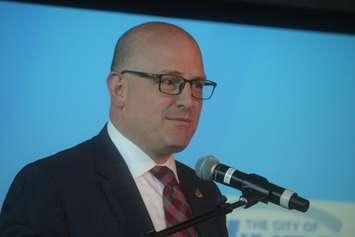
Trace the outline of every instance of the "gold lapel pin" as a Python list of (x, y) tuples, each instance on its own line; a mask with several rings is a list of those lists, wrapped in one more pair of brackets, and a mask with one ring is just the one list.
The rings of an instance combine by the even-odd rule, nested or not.
[(203, 198), (203, 194), (202, 193), (199, 189), (200, 188), (196, 188), (195, 192), (195, 196), (198, 198)]

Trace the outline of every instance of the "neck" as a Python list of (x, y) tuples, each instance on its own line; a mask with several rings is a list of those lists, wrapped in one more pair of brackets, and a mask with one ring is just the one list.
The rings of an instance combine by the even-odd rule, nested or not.
[(151, 158), (156, 164), (163, 164), (167, 162), (167, 161), (171, 156), (172, 155), (157, 156), (153, 156), (148, 154)]
[(129, 134), (124, 128), (120, 127), (118, 122), (115, 120), (111, 118), (110, 117), (111, 122), (114, 126), (120, 133), (131, 141), (136, 145), (143, 151), (157, 164), (162, 164), (166, 163), (168, 159), (172, 156), (172, 154), (160, 153), (153, 152), (148, 149), (142, 144), (137, 143), (137, 141), (132, 137)]

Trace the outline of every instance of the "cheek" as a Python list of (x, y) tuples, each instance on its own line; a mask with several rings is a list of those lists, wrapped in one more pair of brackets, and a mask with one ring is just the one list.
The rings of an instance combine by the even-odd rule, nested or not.
[(196, 125), (198, 124), (200, 116), (202, 109), (202, 103), (200, 102), (194, 102), (196, 103), (194, 107), (194, 110), (193, 111)]
[(200, 102), (196, 107), (196, 117), (197, 123), (199, 120), (199, 119), (202, 109), (202, 105)]
[(163, 100), (153, 95), (146, 95), (141, 94), (136, 96), (135, 98), (130, 98), (129, 103), (127, 106), (127, 110), (129, 111), (131, 119), (136, 121), (138, 126), (144, 127), (146, 132), (153, 132), (160, 129), (162, 125), (164, 116), (164, 112), (169, 105), (168, 101)]

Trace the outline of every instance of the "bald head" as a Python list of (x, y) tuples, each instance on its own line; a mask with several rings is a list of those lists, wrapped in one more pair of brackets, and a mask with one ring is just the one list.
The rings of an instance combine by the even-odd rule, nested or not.
[[(107, 82), (111, 97), (110, 118), (115, 127), (119, 129), (122, 134), (136, 144), (156, 162), (165, 161), (169, 158), (170, 154), (183, 150), (189, 142), (197, 126), (202, 105), (202, 101), (192, 96), (192, 84), (187, 84), (180, 94), (169, 94), (161, 91), (161, 80), (148, 80), (156, 78), (148, 75), (167, 75), (183, 77), (187, 80), (203, 80), (205, 76), (200, 49), (192, 36), (182, 29), (174, 25), (158, 22), (150, 22), (135, 27), (126, 32), (119, 40), (116, 46), (111, 69)], [(165, 84), (171, 83), (168, 79)]]
[[(153, 54), (156, 57), (157, 52), (152, 53), (153, 50), (159, 50), (159, 47), (186, 47), (186, 46), (195, 48), (197, 53), (200, 58), (202, 64), (201, 54), (198, 45), (192, 36), (187, 32), (178, 26), (161, 22), (148, 22), (130, 29), (121, 36), (116, 45), (111, 66), (111, 70), (119, 71), (124, 68), (128, 68), (132, 69), (137, 63), (137, 59), (147, 58), (147, 61), (154, 62)], [(180, 42), (177, 46), (176, 42)]]

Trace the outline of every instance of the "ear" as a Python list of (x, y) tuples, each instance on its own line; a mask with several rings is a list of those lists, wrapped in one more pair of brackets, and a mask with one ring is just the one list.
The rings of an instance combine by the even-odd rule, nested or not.
[(125, 102), (126, 88), (127, 90), (126, 84), (125, 84), (121, 74), (119, 72), (115, 72), (113, 71), (108, 75), (107, 82), (108, 89), (111, 97), (111, 101), (112, 105), (122, 108), (124, 107)]

